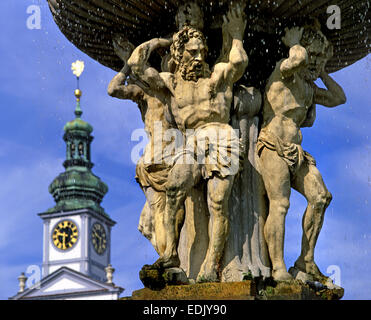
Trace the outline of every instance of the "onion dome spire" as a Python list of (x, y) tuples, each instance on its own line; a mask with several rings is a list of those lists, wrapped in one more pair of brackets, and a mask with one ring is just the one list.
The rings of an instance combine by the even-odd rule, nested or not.
[(79, 79), (84, 69), (84, 63), (81, 61), (77, 61), (71, 65), (73, 72), (77, 77), (77, 88), (75, 91), (76, 103), (75, 112), (75, 119), (67, 123), (64, 127), (64, 134), (63, 139), (66, 144), (66, 159), (63, 164), (66, 170), (57, 177), (49, 186), (49, 191), (52, 195), (56, 203), (55, 207), (48, 210), (48, 212), (70, 211), (89, 208), (97, 212), (107, 216), (100, 204), (108, 190), (107, 185), (91, 172), (93, 165), (91, 161), (91, 143), (93, 140), (92, 132), (94, 128), (89, 124), (81, 119), (82, 113), (80, 102), (82, 96), (82, 92), (79, 88)]

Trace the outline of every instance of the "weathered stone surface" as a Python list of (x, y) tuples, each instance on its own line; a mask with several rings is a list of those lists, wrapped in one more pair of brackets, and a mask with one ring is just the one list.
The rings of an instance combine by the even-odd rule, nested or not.
[(313, 276), (312, 276), (297, 269), (293, 267), (292, 266), (289, 270), (289, 272), (293, 277), (296, 280), (302, 281), (304, 284), (307, 281), (314, 281)]
[(143, 267), (139, 273), (140, 280), (141, 280), (144, 286), (153, 290), (158, 290), (163, 289), (166, 285), (165, 278), (164, 280), (163, 273), (163, 269), (155, 268), (151, 266), (147, 265), (143, 266)]
[(315, 287), (296, 280), (290, 281), (283, 281), (277, 282), (271, 286), (266, 286), (264, 290), (259, 291), (258, 299), (261, 300), (339, 300), (344, 296), (344, 291), (342, 288), (336, 289), (329, 289), (323, 286), (321, 289), (313, 288)]
[(132, 297), (126, 297), (125, 300), (337, 300), (341, 299), (344, 294), (343, 288), (331, 289), (324, 287), (320, 289), (315, 289), (314, 287), (297, 280), (264, 283), (262, 288), (258, 291), (258, 287), (263, 285), (257, 281), (247, 280), (249, 281), (221, 283), (203, 283), (179, 286), (166, 286), (163, 290), (155, 291), (146, 288), (139, 290), (133, 292)]
[(158, 268), (152, 265), (144, 265), (139, 274), (141, 280), (145, 287), (149, 288), (153, 290), (159, 290), (163, 289), (167, 285), (186, 285), (190, 283), (184, 271), (180, 268), (167, 268), (169, 269)]
[(166, 270), (165, 271), (163, 276), (165, 280), (165, 282), (169, 285), (185, 285), (189, 284), (189, 281), (184, 271), (180, 268), (170, 268)]
[(202, 283), (190, 285), (176, 286), (168, 286), (160, 291), (153, 291), (147, 288), (139, 290), (133, 292), (132, 296), (132, 300), (253, 300), (256, 294), (256, 287), (254, 281), (242, 281), (244, 282), (222, 283)]

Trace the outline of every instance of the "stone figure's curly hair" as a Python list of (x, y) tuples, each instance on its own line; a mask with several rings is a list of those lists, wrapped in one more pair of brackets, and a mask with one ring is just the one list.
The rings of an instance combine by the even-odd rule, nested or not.
[(173, 42), (170, 48), (170, 50), (172, 58), (178, 66), (183, 56), (185, 45), (191, 38), (197, 38), (203, 41), (204, 44), (207, 52), (208, 49), (205, 37), (204, 36), (201, 32), (196, 29), (189, 26), (185, 26), (177, 33), (173, 36)]

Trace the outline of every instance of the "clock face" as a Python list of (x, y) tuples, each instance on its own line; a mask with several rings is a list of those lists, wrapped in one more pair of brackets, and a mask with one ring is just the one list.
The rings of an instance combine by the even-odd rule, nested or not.
[(94, 223), (92, 227), (92, 240), (93, 246), (96, 252), (100, 255), (101, 255), (105, 252), (107, 245), (107, 238), (106, 233), (104, 228), (101, 224), (97, 223)]
[(63, 250), (67, 250), (73, 247), (77, 241), (78, 239), (78, 231), (77, 226), (73, 222), (68, 220), (64, 220), (64, 221), (59, 222), (54, 229), (52, 235), (52, 240), (54, 245), (59, 249)]

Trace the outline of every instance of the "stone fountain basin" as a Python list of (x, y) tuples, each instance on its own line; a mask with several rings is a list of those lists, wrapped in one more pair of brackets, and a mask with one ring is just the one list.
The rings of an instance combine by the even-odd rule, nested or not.
[[(115, 54), (112, 44), (112, 34), (121, 33), (127, 36), (130, 41), (137, 45), (151, 38), (170, 34), (176, 30), (174, 18), (179, 2), (172, 0), (48, 0), (49, 5), (55, 21), (62, 32), (75, 46), (88, 55), (105, 66), (117, 71), (122, 67), (122, 62)], [(341, 30), (330, 30), (325, 26), (330, 14), (326, 13), (328, 6), (335, 4), (330, 0), (247, 0), (248, 28), (245, 37), (247, 50), (250, 55), (260, 57), (269, 49), (267, 55), (272, 57), (272, 61), (267, 61), (271, 68), (279, 57), (285, 54), (279, 47), (279, 41), (286, 26), (298, 24), (310, 15), (318, 18), (323, 26), (323, 32), (334, 45), (334, 55), (327, 65), (327, 72), (334, 72), (350, 65), (364, 57), (371, 51), (371, 4), (369, 0), (356, 1), (344, 0), (335, 1), (341, 10)], [(222, 15), (226, 10), (228, 1), (201, 1), (205, 12), (205, 33), (208, 37), (209, 47), (216, 53), (219, 49), (221, 38), (220, 27), (222, 19)], [(272, 56), (273, 51), (281, 53)]]

